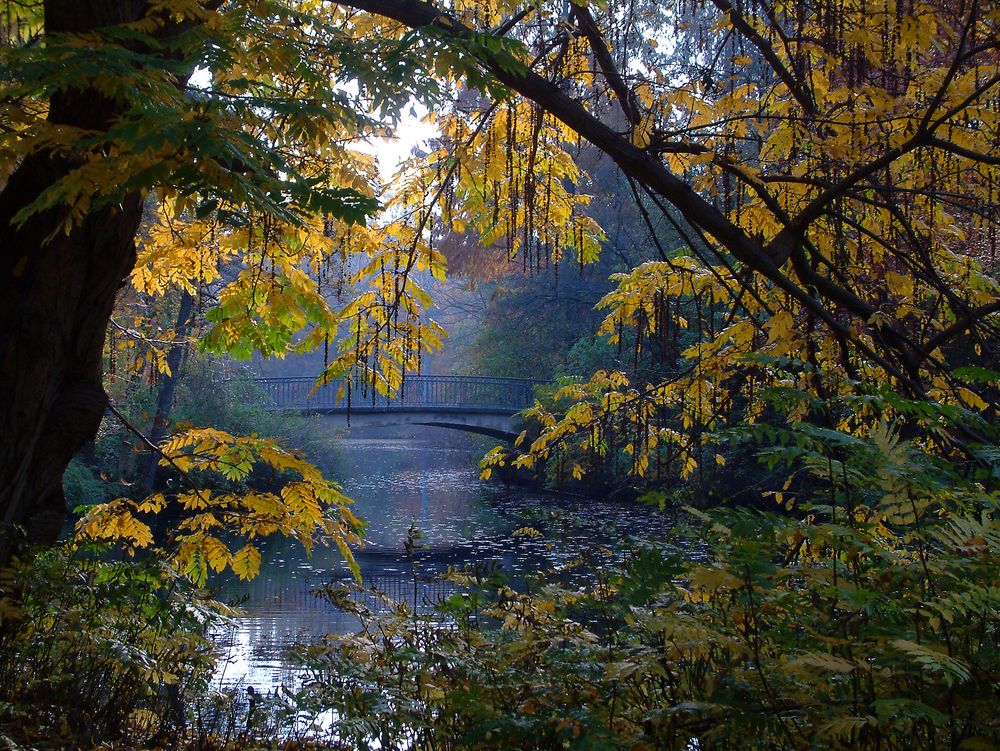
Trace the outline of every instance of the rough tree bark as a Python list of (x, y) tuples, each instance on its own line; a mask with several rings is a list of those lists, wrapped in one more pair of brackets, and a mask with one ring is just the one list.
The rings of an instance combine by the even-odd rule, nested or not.
[[(106, 327), (117, 293), (135, 262), (135, 237), (143, 210), (139, 193), (121, 196), (118, 202), (87, 215), (66, 234), (60, 230), (62, 215), (58, 209), (36, 214), (21, 226), (12, 226), (10, 218), (78, 165), (71, 155), (41, 152), (28, 157), (19, 165), (0, 194), (0, 387), (3, 400), (0, 410), (0, 502), (0, 562), (10, 554), (12, 538), (44, 543), (55, 541), (66, 515), (61, 476), (73, 455), (96, 434), (108, 402), (102, 383), (102, 358)], [(132, 0), (46, 0), (45, 33), (84, 32), (103, 26), (136, 20), (145, 13), (145, 3)], [(50, 122), (104, 131), (125, 106), (87, 90), (68, 90), (55, 95), (50, 102)]]

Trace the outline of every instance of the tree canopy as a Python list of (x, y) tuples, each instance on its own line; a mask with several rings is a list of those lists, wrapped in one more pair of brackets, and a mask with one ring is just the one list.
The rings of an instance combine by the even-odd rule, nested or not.
[[(771, 385), (800, 389), (803, 413), (838, 396), (886, 393), (898, 396), (895, 412), (928, 435), (929, 445), (985, 462), (976, 447), (994, 410), (998, 295), (996, 249), (1000, 64), (995, 6), (976, 2), (661, 3), (422, 2), (418, 0), (104, 3), (94, 10), (63, 0), (7, 4), (4, 31), (2, 321), (6, 390), (0, 500), (7, 522), (32, 525), (62, 507), (59, 478), (67, 460), (93, 433), (106, 404), (101, 379), (105, 329), (118, 288), (126, 277), (144, 295), (179, 288), (210, 293), (205, 348), (242, 357), (334, 346), (325, 378), (346, 376), (345, 389), (394, 391), (445, 333), (424, 311), (432, 302), (413, 271), (444, 274), (444, 256), (434, 246), (444, 232), (466, 233), (528, 266), (590, 264), (599, 254), (605, 232), (588, 213), (588, 179), (576, 156), (583, 139), (611, 158), (626, 178), (651, 234), (664, 218), (684, 240), (617, 278), (618, 288), (604, 299), (606, 336), (646, 357), (673, 328), (696, 330), (695, 343), (646, 383), (625, 372), (603, 372), (564, 391), (578, 406), (558, 414), (537, 409), (546, 429), (519, 463), (530, 465), (572, 439), (602, 446), (601, 432), (618, 421), (641, 474), (666, 441), (684, 475), (701, 463), (705, 430), (733, 413), (753, 421)], [(352, 144), (388, 134), (414, 100), (425, 104), (441, 131), (436, 147), (383, 184), (371, 156)], [(132, 247), (143, 216), (149, 217), (135, 256)], [(663, 425), (664, 409), (684, 417)], [(335, 276), (354, 292), (330, 289)], [(827, 414), (835, 426), (853, 416)]]

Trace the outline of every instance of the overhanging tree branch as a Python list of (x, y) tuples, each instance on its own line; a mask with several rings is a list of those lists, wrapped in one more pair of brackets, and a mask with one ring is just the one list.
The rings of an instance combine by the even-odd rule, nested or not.
[[(534, 73), (525, 66), (477, 45), (475, 55), (480, 64), (500, 82), (540, 106), (609, 156), (625, 173), (675, 206), (688, 222), (708, 233), (729, 253), (778, 285), (788, 282), (767, 249), (734, 224), (720, 211), (696, 192), (683, 180), (668, 171), (659, 159), (634, 145), (624, 136), (601, 122), (557, 85)], [(477, 33), (450, 15), (421, 0), (348, 0), (340, 4), (391, 18), (413, 28), (431, 27), (438, 33), (460, 41), (472, 41)]]
[(619, 102), (620, 106), (628, 121), (634, 126), (638, 126), (642, 119), (642, 112), (638, 102), (632, 91), (628, 87), (622, 75), (618, 69), (589, 9), (584, 6), (572, 4), (572, 12), (580, 29), (587, 38), (598, 64)]

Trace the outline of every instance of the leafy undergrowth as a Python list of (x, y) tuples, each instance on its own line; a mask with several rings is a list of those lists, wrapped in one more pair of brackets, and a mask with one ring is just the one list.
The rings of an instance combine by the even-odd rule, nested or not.
[(256, 696), (244, 689), (214, 690), (210, 684), (215, 667), (214, 648), (207, 635), (211, 627), (233, 613), (192, 586), (170, 566), (157, 559), (115, 561), (66, 547), (47, 550), (0, 570), (0, 749), (186, 749), (193, 751), (264, 748), (283, 749), (331, 748), (307, 737), (308, 729), (293, 733), (295, 712), (274, 697)]
[(874, 426), (865, 439), (804, 424), (769, 430), (769, 459), (813, 478), (809, 493), (775, 495), (782, 505), (773, 513), (746, 510), (689, 511), (688, 541), (706, 540), (712, 554), (700, 561), (665, 548), (639, 551), (619, 567), (593, 556), (576, 563), (591, 570), (590, 587), (566, 587), (564, 570), (521, 593), (475, 571), (453, 574), (468, 590), (447, 600), (438, 616), (423, 616), (398, 605), (388, 617), (369, 611), (341, 590), (329, 589), (329, 599), (357, 613), (365, 627), (359, 634), (331, 638), (303, 654), (312, 677), (301, 697), (303, 706), (339, 717), (330, 736), (354, 748), (473, 749), (882, 749), (983, 749), (1000, 747), (1000, 524), (997, 494), (901, 440), (886, 423)]

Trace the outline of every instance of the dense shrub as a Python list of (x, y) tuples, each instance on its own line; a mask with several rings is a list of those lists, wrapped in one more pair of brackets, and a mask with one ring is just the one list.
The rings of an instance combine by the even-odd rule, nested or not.
[(153, 559), (109, 561), (60, 547), (40, 552), (28, 562), (17, 561), (0, 572), (0, 734), (27, 745), (42, 740), (47, 747), (81, 748), (126, 737), (135, 747), (172, 735), (185, 725), (184, 707), (187, 697), (204, 692), (213, 670), (212, 647), (205, 634), (221, 607), (194, 592), (168, 568)]

